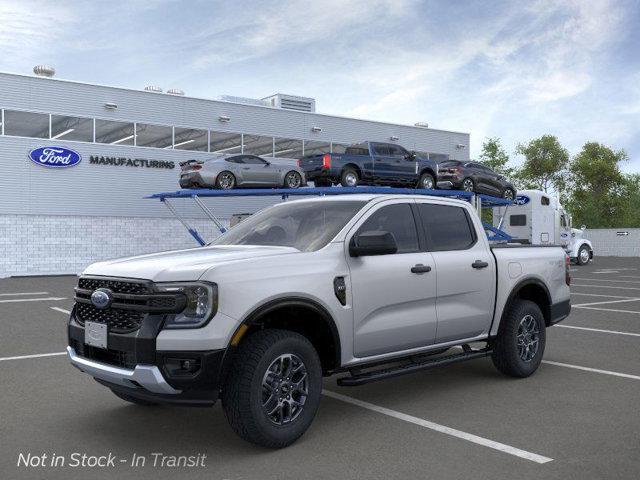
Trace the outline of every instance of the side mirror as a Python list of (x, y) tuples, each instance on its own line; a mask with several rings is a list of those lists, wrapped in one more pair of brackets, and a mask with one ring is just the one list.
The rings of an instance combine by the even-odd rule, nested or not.
[(586, 225), (583, 224), (581, 227), (581, 230), (585, 230), (587, 228)]
[(265, 160), (265, 162), (266, 162), (264, 166), (267, 167), (271, 165), (271, 162)]
[(404, 158), (408, 160), (414, 160), (416, 157), (416, 153), (412, 151), (407, 154), (404, 155)]
[(361, 233), (354, 235), (351, 240), (349, 247), (349, 253), (351, 257), (393, 254), (397, 253), (397, 243), (392, 233), (385, 231), (366, 231)]

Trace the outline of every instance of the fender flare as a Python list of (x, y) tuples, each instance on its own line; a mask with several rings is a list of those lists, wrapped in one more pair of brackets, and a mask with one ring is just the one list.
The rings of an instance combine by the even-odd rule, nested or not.
[[(292, 306), (309, 308), (318, 313), (328, 326), (335, 346), (335, 356), (334, 360), (337, 369), (341, 366), (341, 345), (340, 336), (334, 320), (330, 313), (321, 304), (314, 300), (303, 297), (293, 296), (288, 297), (282, 297), (271, 300), (254, 308), (237, 327), (236, 332), (244, 325), (249, 326), (257, 324), (256, 320), (264, 315), (281, 308)], [(234, 333), (231, 338), (235, 337), (235, 331)]]
[[(490, 329), (490, 336), (496, 336), (500, 326), (507, 307), (524, 287), (531, 285), (535, 285), (542, 288), (547, 300), (547, 308), (550, 308), (551, 304), (551, 296), (548, 288), (543, 281), (535, 277), (529, 277), (519, 281), (519, 282), (515, 284), (508, 296), (502, 309), (500, 320), (499, 320), (495, 334), (492, 334), (494, 328), (495, 318)], [(545, 314), (544, 309), (542, 314)], [(548, 320), (545, 317), (545, 322)], [(546, 314), (549, 314), (548, 310)]]

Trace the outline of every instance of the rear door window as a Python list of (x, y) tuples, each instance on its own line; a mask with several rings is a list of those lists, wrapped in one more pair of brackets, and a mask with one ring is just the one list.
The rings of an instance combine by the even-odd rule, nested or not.
[(371, 215), (362, 225), (358, 230), (358, 233), (369, 231), (386, 231), (392, 233), (396, 241), (398, 249), (396, 253), (413, 253), (419, 251), (418, 235), (414, 217), (410, 205), (406, 203), (400, 203), (382, 207)]
[(375, 154), (379, 156), (388, 156), (390, 155), (389, 148), (387, 145), (381, 144), (374, 144), (373, 147), (375, 151)]
[(474, 245), (476, 241), (476, 234), (470, 219), (466, 211), (461, 207), (422, 203), (418, 203), (418, 209), (427, 241), (428, 241), (430, 251), (440, 251), (463, 250), (467, 249)]

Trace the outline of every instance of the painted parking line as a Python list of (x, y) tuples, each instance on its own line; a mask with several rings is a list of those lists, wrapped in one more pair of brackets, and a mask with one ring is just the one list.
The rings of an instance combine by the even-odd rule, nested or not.
[(554, 460), (553, 459), (485, 438), (426, 420), (383, 407), (331, 391), (323, 389), (322, 394), (328, 397), (366, 409), (394, 418), (458, 438), (515, 456), (541, 464), (547, 463)]
[(619, 303), (630, 302), (639, 301), (640, 299), (640, 298), (637, 298), (634, 297), (625, 299), (617, 300), (612, 300), (596, 302), (587, 303), (572, 305), (572, 307), (582, 307), (586, 306), (599, 305), (615, 303)]
[(614, 295), (598, 294), (591, 293), (575, 292), (571, 291), (570, 294), (572, 295), (585, 296), (604, 297), (609, 298), (630, 299), (636, 298), (637, 297), (621, 296)]
[(50, 307), (51, 309), (59, 312), (65, 314), (69, 315), (71, 312), (68, 310), (62, 308), (56, 307)]
[(35, 358), (48, 357), (67, 355), (67, 352), (56, 352), (54, 353), (49, 353), (29, 355), (18, 356), (8, 357), (0, 357), (0, 361), (3, 361), (18, 360)]
[(544, 360), (541, 363), (557, 366), (580, 370), (595, 373), (605, 374), (608, 375), (636, 380), (640, 380), (640, 376), (628, 374), (624, 373), (593, 368), (576, 365), (568, 364), (559, 362)]
[(572, 276), (572, 280), (588, 281), (605, 282), (617, 283), (630, 284), (639, 284), (640, 282), (640, 281), (632, 280), (617, 280), (611, 279), (595, 278), (573, 277)]
[(640, 314), (640, 311), (623, 310), (619, 309), (611, 309), (598, 307), (586, 306), (575, 306), (575, 305), (571, 308), (585, 309), (601, 311), (612, 312), (617, 313)]
[(619, 335), (632, 336), (640, 337), (640, 333), (625, 332), (609, 330), (583, 327), (576, 326), (570, 325), (560, 325), (558, 324), (553, 327), (566, 328), (580, 330), (600, 333), (615, 334)]
[(47, 301), (58, 301), (65, 300), (68, 298), (64, 297), (45, 297), (41, 298), (19, 299), (4, 299), (0, 300), (0, 303), (14, 303), (24, 302)]
[(50, 293), (46, 292), (17, 292), (15, 293), (0, 293), (0, 297), (7, 296), (15, 296), (34, 295), (47, 295)]
[(640, 290), (640, 287), (625, 287), (621, 286), (601, 285), (582, 285), (574, 284), (572, 283), (571, 287), (586, 287), (595, 288), (593, 287), (600, 288), (606, 288), (624, 290)]

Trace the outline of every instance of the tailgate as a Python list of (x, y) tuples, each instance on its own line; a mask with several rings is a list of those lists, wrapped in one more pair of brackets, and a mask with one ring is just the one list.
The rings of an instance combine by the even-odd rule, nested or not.
[(323, 154), (308, 155), (298, 160), (298, 166), (302, 168), (306, 173), (313, 172), (317, 172), (321, 171), (325, 167), (329, 167), (331, 163), (331, 160), (336, 158), (336, 156), (328, 153)]

